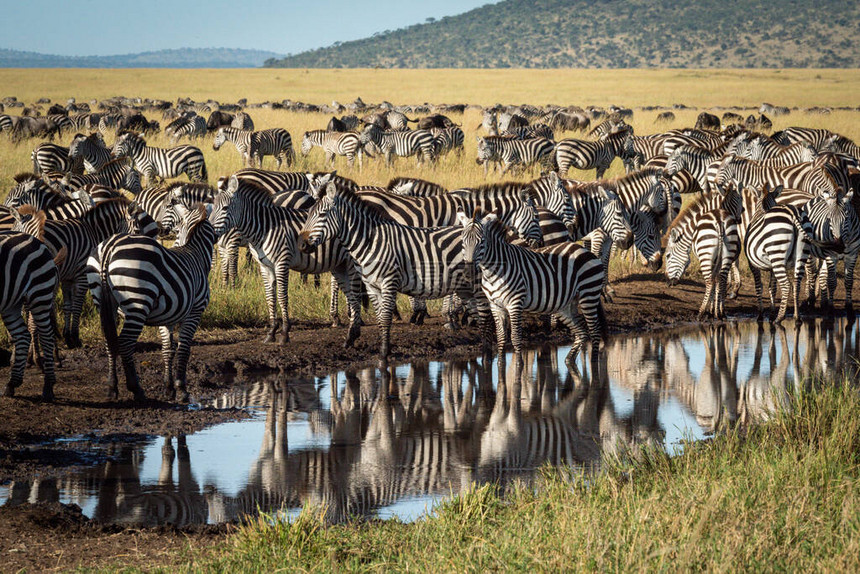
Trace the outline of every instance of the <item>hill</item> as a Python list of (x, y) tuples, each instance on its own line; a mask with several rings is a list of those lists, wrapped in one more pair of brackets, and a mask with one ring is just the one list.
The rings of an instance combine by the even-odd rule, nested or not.
[(0, 49), (0, 67), (11, 68), (238, 68), (259, 67), (268, 59), (281, 56), (273, 52), (254, 50), (219, 48), (207, 48), (203, 49), (181, 48), (122, 55), (104, 56), (59, 56), (4, 49)]
[(860, 3), (855, 0), (786, 0), (779, 2), (752, 0), (507, 0), (458, 15), (315, 50), (265, 62), (267, 67), (314, 68), (361, 67), (444, 68), (639, 68), (643, 67), (750, 68), (860, 68)]

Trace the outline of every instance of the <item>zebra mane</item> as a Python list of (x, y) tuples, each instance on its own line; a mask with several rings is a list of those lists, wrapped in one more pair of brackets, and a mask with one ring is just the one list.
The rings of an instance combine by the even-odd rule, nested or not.
[(314, 172), (312, 175), (314, 179), (331, 174), (332, 175), (329, 181), (336, 184), (340, 188), (345, 188), (355, 191), (360, 187), (354, 180), (343, 177), (335, 173), (322, 171), (320, 172)]
[(31, 172), (22, 172), (13, 176), (13, 181), (17, 184), (25, 183), (29, 181), (38, 180), (41, 178), (39, 176)]
[(44, 227), (47, 216), (43, 210), (38, 210), (32, 205), (27, 204), (18, 208), (17, 213), (19, 214), (14, 218), (21, 224), (21, 217), (32, 216), (31, 220), (26, 222), (26, 226), (32, 230), (31, 236), (32, 235), (41, 241), (44, 241)]
[(695, 196), (691, 201), (684, 205), (678, 214), (667, 228), (666, 237), (671, 230), (683, 224), (692, 214), (704, 211), (710, 201), (717, 197), (723, 198), (718, 192), (703, 192)]
[[(214, 187), (206, 183), (184, 182), (172, 182), (164, 188), (168, 195), (172, 195), (173, 191), (179, 188), (183, 188), (191, 192), (199, 191), (203, 192), (205, 191), (207, 196), (214, 197), (217, 191)], [(119, 159), (125, 159), (124, 157)]]
[(525, 183), (513, 181), (484, 184), (475, 187), (463, 188), (451, 191), (452, 194), (461, 194), (479, 198), (496, 197), (501, 196), (514, 195), (523, 190), (527, 190), (532, 194), (534, 187), (534, 181)]
[[(473, 217), (480, 220), (486, 234), (498, 234), (497, 236), (501, 238), (503, 242), (510, 244), (512, 240), (518, 237), (517, 231), (513, 228), (503, 223), (494, 212), (483, 213), (480, 209), (476, 209), (475, 213)], [(494, 215), (494, 217), (487, 220), (486, 215)]]
[(327, 133), (327, 130), (321, 129), (317, 129), (313, 130), (308, 130), (305, 135), (314, 135), (322, 133)]
[(132, 158), (125, 156), (112, 159), (106, 163), (98, 170), (93, 173), (101, 173), (109, 169), (109, 166), (120, 165), (124, 165), (130, 167), (132, 164)]
[(339, 185), (335, 181), (330, 181), (320, 192), (320, 198), (328, 194), (332, 185), (335, 189), (335, 193), (349, 204), (355, 207), (362, 213), (368, 216), (375, 221), (393, 221), (389, 215), (382, 207), (362, 199), (355, 189)]
[(256, 182), (251, 180), (244, 180), (239, 180), (239, 187), (235, 190), (234, 195), (241, 194), (242, 198), (257, 204), (273, 206), (273, 196), (270, 191)]
[(402, 176), (398, 176), (391, 179), (385, 187), (389, 190), (401, 185), (409, 183), (418, 183), (433, 186), (439, 188), (441, 194), (442, 193), (448, 190), (439, 184), (422, 179)]
[(142, 135), (138, 132), (128, 129), (122, 129), (117, 132), (116, 137), (118, 138), (125, 135), (130, 135), (136, 138), (143, 140)]
[(517, 140), (517, 135), (488, 135), (481, 138), (491, 143)]

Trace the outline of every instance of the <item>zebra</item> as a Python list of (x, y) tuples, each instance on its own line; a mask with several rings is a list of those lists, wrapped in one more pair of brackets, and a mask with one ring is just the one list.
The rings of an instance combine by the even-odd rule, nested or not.
[(82, 347), (80, 336), (80, 319), (87, 288), (86, 267), (88, 258), (98, 245), (116, 232), (125, 219), (129, 200), (122, 198), (100, 202), (77, 219), (48, 220), (44, 211), (37, 211), (31, 207), (25, 206), (19, 209), (15, 230), (29, 233), (43, 241), (55, 256), (65, 249), (66, 253), (63, 263), (58, 266), (60, 283), (63, 295), (63, 312), (64, 318), (63, 337), (68, 349)]
[(504, 227), (494, 214), (471, 218), (462, 213), (460, 217), (463, 258), (468, 272), (474, 273), (475, 265), (480, 270), (482, 290), (489, 301), (496, 328), (496, 338), (499, 357), (503, 356), (506, 339), (505, 326), (507, 317), (510, 322), (510, 336), (515, 353), (522, 353), (521, 312), (555, 313), (569, 328), (576, 337), (566, 360), (574, 361), (587, 336), (592, 341), (592, 356), (596, 358), (604, 338), (605, 326), (601, 298), (604, 275), (602, 263), (580, 245), (573, 243), (560, 244), (535, 251), (509, 244), (505, 239)]
[[(350, 326), (345, 346), (350, 348), (360, 333), (360, 304), (361, 276), (346, 251), (336, 242), (311, 254), (299, 251), (297, 242), (299, 231), (305, 222), (306, 211), (274, 205), (270, 192), (247, 181), (241, 183), (235, 176), (230, 178), (227, 189), (218, 193), (212, 213), (212, 220), (219, 235), (234, 226), (256, 254), (264, 280), (270, 325), (265, 342), (277, 341), (281, 346), (289, 341), (290, 322), (288, 308), (288, 276), (290, 270), (312, 273), (331, 272), (347, 298)], [(337, 298), (333, 295), (330, 308), (334, 324), (338, 323)], [(276, 316), (276, 302), (281, 308), (281, 319)]]
[(206, 125), (206, 121), (202, 116), (196, 115), (180, 117), (169, 124), (164, 128), (164, 133), (170, 137), (171, 144), (175, 144), (183, 137), (187, 137), (190, 139), (196, 139), (205, 136), (207, 132)]
[(544, 138), (536, 138), (524, 140), (517, 139), (511, 136), (477, 136), (477, 163), (483, 165), (486, 176), (490, 162), (504, 164), (500, 173), (504, 174), (514, 166), (521, 172), (539, 162), (544, 169), (550, 170), (554, 167), (553, 160), (553, 155), (556, 145), (554, 141)]
[(434, 138), (434, 143), (435, 153), (437, 157), (452, 151), (459, 157), (463, 155), (465, 137), (462, 129), (458, 125), (445, 128), (431, 128), (430, 131)]
[(362, 157), (365, 153), (358, 134), (351, 132), (337, 132), (322, 130), (312, 130), (304, 133), (301, 145), (301, 152), (303, 156), (307, 156), (313, 147), (321, 147), (325, 154), (326, 166), (334, 165), (335, 156), (346, 156), (348, 167), (353, 168), (357, 156), (360, 171), (362, 167)]
[(100, 133), (94, 133), (87, 136), (80, 134), (76, 134), (71, 141), (69, 148), (69, 155), (70, 159), (75, 160), (81, 157), (86, 170), (90, 172), (97, 171), (113, 159), (110, 151), (105, 144), (104, 140)]
[(653, 158), (662, 154), (662, 140), (659, 134), (641, 136), (637, 136), (628, 130), (624, 143), (625, 154), (622, 158), (625, 163), (625, 167), (628, 172), (639, 169)]
[(578, 240), (589, 234), (597, 228), (601, 228), (617, 244), (623, 249), (627, 249), (633, 244), (634, 236), (630, 226), (626, 208), (620, 197), (611, 189), (607, 190), (602, 185), (580, 186), (568, 181), (568, 188), (575, 213), (573, 230), (570, 237), (574, 240)]
[(31, 160), (33, 163), (33, 170), (36, 175), (41, 175), (52, 171), (57, 172), (69, 172), (79, 174), (83, 174), (84, 170), (84, 164), (82, 158), (77, 158), (73, 159), (69, 157), (69, 148), (48, 142), (45, 142), (38, 145), (31, 154)]
[(207, 184), (195, 183), (174, 182), (163, 188), (162, 209), (158, 220), (162, 234), (168, 235), (174, 232), (180, 220), (177, 212), (171, 206), (178, 203), (183, 204), (186, 209), (190, 209), (198, 203), (210, 204), (214, 202), (216, 192), (215, 188)]
[(184, 145), (166, 149), (150, 147), (142, 137), (133, 132), (125, 132), (116, 139), (115, 152), (118, 157), (128, 156), (132, 158), (135, 168), (150, 182), (156, 178), (163, 179), (175, 177), (182, 173), (186, 174), (191, 181), (205, 182), (208, 178), (204, 157), (200, 149), (189, 145)]
[(683, 170), (693, 175), (698, 182), (702, 190), (709, 191), (711, 185), (709, 176), (714, 177), (724, 156), (725, 149), (729, 147), (727, 143), (713, 150), (696, 146), (683, 145), (676, 147), (668, 157), (665, 168), (669, 174), (673, 175)]
[(814, 161), (818, 155), (818, 150), (811, 144), (807, 142), (799, 142), (785, 146), (779, 144), (769, 138), (757, 137), (748, 141), (746, 145), (738, 149), (736, 155), (757, 161), (766, 165), (782, 167)]
[(512, 136), (518, 139), (522, 139), (543, 138), (553, 140), (554, 138), (554, 133), (551, 127), (545, 124), (533, 124), (529, 125), (511, 128), (503, 131), (500, 135), (507, 136)]
[(373, 123), (364, 127), (359, 136), (360, 141), (363, 146), (374, 144), (386, 158), (387, 165), (391, 166), (395, 155), (402, 157), (416, 156), (418, 165), (425, 161), (433, 163), (436, 159), (433, 134), (427, 130), (401, 131), (385, 131)]
[(771, 139), (778, 144), (785, 145), (801, 142), (805, 142), (820, 150), (834, 151), (850, 155), (860, 160), (860, 147), (848, 138), (825, 129), (821, 129), (797, 127), (790, 127), (772, 135)]
[(142, 190), (140, 175), (133, 167), (131, 158), (124, 157), (114, 159), (103, 166), (99, 170), (87, 175), (78, 175), (66, 174), (61, 181), (62, 185), (67, 189), (76, 190), (92, 184), (100, 184), (115, 189), (125, 189), (134, 195), (138, 195)]
[[(822, 248), (839, 250), (843, 248), (841, 240), (825, 243), (819, 242), (816, 238), (815, 230), (808, 217), (807, 204), (800, 207), (792, 205), (775, 205), (775, 199), (782, 190), (781, 186), (770, 192), (765, 189), (757, 202), (755, 215), (748, 225), (743, 239), (744, 249), (754, 280), (758, 306), (758, 318), (761, 322), (763, 311), (761, 294), (762, 296), (761, 270), (770, 270), (781, 290), (780, 308), (773, 322), (781, 323), (786, 313), (789, 293), (792, 289), (788, 277), (788, 269), (793, 267), (794, 277), (793, 298), (795, 321), (800, 324), (798, 300), (800, 286), (803, 280), (806, 265), (811, 253), (810, 245), (817, 245)], [(771, 280), (771, 297), (773, 298), (776, 286)]]
[(216, 134), (213, 144), (213, 149), (217, 151), (227, 141), (231, 141), (241, 155), (246, 166), (254, 167), (256, 161), (262, 168), (262, 159), (264, 155), (271, 155), (275, 157), (279, 170), (284, 162), (289, 166), (293, 163), (294, 155), (292, 148), (292, 140), (289, 132), (281, 128), (276, 128), (259, 131), (250, 131), (229, 127), (221, 127)]
[(14, 350), (9, 382), (4, 388), (3, 396), (14, 397), (15, 389), (22, 384), (27, 355), (31, 342), (31, 336), (22, 314), (22, 307), (30, 313), (36, 326), (42, 349), (42, 366), (44, 377), (42, 397), (46, 401), (52, 401), (54, 397), (53, 387), (56, 381), (54, 366), (54, 328), (52, 320), (53, 303), (59, 281), (58, 266), (63, 262), (65, 251), (54, 254), (39, 239), (28, 234), (3, 229), (0, 233), (0, 259), (5, 267), (0, 292), (0, 313), (13, 345)]
[(764, 166), (754, 161), (734, 156), (728, 156), (721, 161), (714, 180), (715, 184), (722, 187), (732, 184), (739, 188), (748, 185), (760, 188), (766, 184), (772, 188), (781, 185), (787, 188), (800, 190), (815, 194), (829, 193), (835, 196), (838, 192), (837, 183), (829, 172), (824, 168), (829, 157), (825, 154), (820, 156), (812, 164), (800, 164), (784, 167), (774, 167)]
[(596, 169), (596, 179), (601, 179), (610, 166), (615, 157), (626, 157), (627, 153), (625, 146), (626, 132), (607, 135), (602, 141), (592, 141), (572, 139), (566, 139), (559, 142), (555, 147), (555, 161), (559, 175), (563, 178), (570, 167), (582, 170)]
[[(418, 228), (402, 225), (385, 217), (374, 207), (360, 198), (353, 190), (330, 182), (319, 191), (315, 205), (311, 208), (306, 221), (300, 232), (301, 248), (308, 253), (327, 241), (338, 239), (356, 262), (375, 308), (380, 332), (380, 362), (386, 364), (390, 349), (390, 330), (397, 292), (420, 298), (439, 298), (456, 292), (464, 300), (474, 299), (477, 294), (472, 284), (466, 277), (459, 228), (452, 226), (432, 228)], [(486, 301), (479, 297), (478, 309), (484, 333), (485, 350), (489, 340), (489, 319)], [(449, 315), (449, 322), (453, 323), (453, 317)]]
[(702, 212), (694, 209), (689, 209), (682, 212), (672, 223), (669, 229), (664, 256), (666, 267), (665, 271), (670, 287), (674, 287), (683, 275), (690, 263), (690, 250), (694, 250), (700, 266), (700, 271), (705, 281), (705, 294), (697, 316), (701, 322), (709, 312), (714, 319), (721, 320), (725, 318), (724, 304), (729, 273), (740, 252), (741, 242), (737, 221), (730, 212), (722, 209), (715, 209)]
[[(108, 386), (110, 399), (118, 399), (117, 356), (122, 359), (127, 387), (137, 401), (145, 400), (146, 396), (139, 380), (134, 359), (135, 345), (144, 325), (158, 325), (161, 340), (165, 391), (172, 400), (179, 390), (179, 401), (187, 402), (186, 371), (192, 341), (203, 312), (208, 305), (210, 294), (208, 276), (211, 265), (215, 234), (205, 207), (201, 204), (190, 210), (178, 203), (174, 208), (182, 218), (176, 242), (172, 248), (165, 248), (153, 238), (137, 235), (116, 235), (102, 245), (97, 255), (89, 258), (87, 275), (89, 286), (98, 307), (109, 360)], [(116, 315), (118, 310), (124, 315), (124, 322), (121, 333), (117, 336)], [(180, 324), (178, 347), (174, 348), (172, 326)], [(175, 353), (176, 359), (175, 377), (172, 368)]]

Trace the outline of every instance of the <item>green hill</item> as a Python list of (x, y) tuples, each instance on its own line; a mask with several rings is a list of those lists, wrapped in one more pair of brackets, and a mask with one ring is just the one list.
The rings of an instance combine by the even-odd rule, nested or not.
[(314, 68), (363, 67), (448, 68), (536, 68), (745, 67), (767, 68), (774, 67), (860, 67), (860, 2), (856, 0), (665, 0), (507, 0), (458, 15), (393, 31), (387, 31), (368, 38), (266, 61), (266, 67)]

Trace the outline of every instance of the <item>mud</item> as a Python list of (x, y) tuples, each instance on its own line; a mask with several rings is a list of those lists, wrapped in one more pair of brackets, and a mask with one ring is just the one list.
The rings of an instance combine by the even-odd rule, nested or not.
[[(245, 416), (242, 411), (201, 409), (159, 400), (161, 363), (156, 344), (146, 344), (138, 351), (141, 381), (150, 399), (144, 403), (133, 403), (130, 394), (121, 388), (119, 401), (107, 402), (105, 381), (107, 361), (101, 345), (64, 352), (64, 365), (57, 371), (56, 401), (50, 405), (41, 402), (41, 373), (30, 367), (15, 398), (0, 398), (0, 482), (24, 477), (56, 475), (75, 465), (94, 464), (96, 455), (82, 454), (54, 440), (85, 435), (110, 440), (131, 436), (191, 433), (207, 426)], [(100, 526), (89, 521), (76, 506), (50, 505), (30, 505), (0, 509), (0, 571), (16, 571), (21, 568), (37, 570), (114, 564), (115, 560), (140, 565), (169, 564), (182, 548), (211, 545), (223, 540), (231, 527), (177, 531), (169, 529), (119, 529)], [(343, 349), (346, 329), (299, 322), (293, 326), (290, 343), (283, 347), (262, 343), (264, 329), (241, 329), (201, 333), (191, 354), (188, 379), (192, 401), (214, 396), (229, 389), (231, 382), (249, 372), (278, 370), (290, 374), (319, 374), (376, 364), (378, 347), (377, 330), (373, 324), (365, 327), (355, 349)], [(694, 321), (704, 287), (690, 280), (670, 289), (659, 276), (638, 275), (616, 282), (614, 301), (605, 305), (610, 333), (647, 331)], [(481, 352), (479, 330), (465, 327), (454, 333), (445, 330), (440, 317), (434, 317), (421, 327), (396, 322), (392, 331), (392, 363), (472, 357)], [(526, 332), (528, 343), (567, 342), (568, 336), (562, 331), (548, 332), (541, 322), (533, 321)], [(755, 298), (748, 292), (726, 305), (731, 318), (748, 318), (755, 315)], [(0, 380), (8, 380), (9, 368), (0, 369)]]

